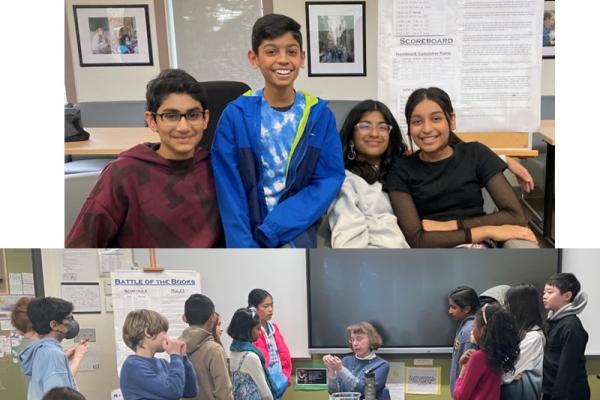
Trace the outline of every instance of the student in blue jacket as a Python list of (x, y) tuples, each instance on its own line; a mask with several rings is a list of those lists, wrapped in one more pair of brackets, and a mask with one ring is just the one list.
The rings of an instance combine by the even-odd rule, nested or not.
[(68, 387), (72, 389), (78, 389), (69, 365), (69, 361), (65, 355), (61, 343), (64, 339), (72, 339), (79, 333), (79, 326), (72, 316), (73, 304), (62, 299), (49, 297), (32, 300), (27, 307), (27, 315), (32, 325), (33, 330), (39, 335), (39, 340), (35, 341), (25, 348), (19, 355), (22, 373), (30, 379), (27, 396), (27, 400), (41, 400), (45, 393), (56, 387)]
[[(120, 373), (120, 387), (124, 400), (178, 400), (182, 397), (188, 398), (196, 396), (198, 393), (196, 372), (186, 355), (186, 344), (181, 341), (172, 339), (167, 336), (168, 326), (168, 320), (159, 313), (151, 310), (142, 309), (132, 311), (127, 315), (123, 327), (123, 339), (126, 345), (136, 353), (128, 356), (122, 366)], [(153, 356), (160, 352), (166, 352), (170, 357), (170, 362)]]
[(341, 359), (333, 355), (325, 355), (322, 359), (327, 371), (328, 390), (330, 394), (342, 392), (360, 392), (364, 397), (365, 393), (365, 372), (373, 371), (375, 375), (376, 400), (390, 400), (390, 394), (386, 384), (387, 377), (389, 373), (389, 363), (373, 353), (382, 345), (382, 338), (371, 323), (363, 321), (346, 327), (350, 346), (354, 354), (346, 356)]
[(265, 81), (264, 88), (241, 96), (226, 107), (218, 123), (212, 149), (212, 162), (219, 206), (225, 234), (227, 247), (316, 247), (316, 235), (319, 221), (336, 195), (344, 178), (341, 144), (333, 114), (323, 100), (294, 89), (293, 84), (304, 64), (305, 56), (299, 24), (288, 16), (269, 14), (258, 19), (254, 25), (252, 35), (252, 50), (247, 54), (252, 67), (261, 71)]

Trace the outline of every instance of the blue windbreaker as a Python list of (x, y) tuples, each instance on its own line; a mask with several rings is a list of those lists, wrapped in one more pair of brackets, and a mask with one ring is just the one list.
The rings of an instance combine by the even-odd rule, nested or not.
[(336, 196), (345, 176), (340, 138), (336, 127), (334, 115), (323, 100), (305, 93), (306, 107), (293, 142), (287, 162), (286, 186), (275, 208), (269, 213), (266, 205), (264, 192), (261, 184), (263, 171), (260, 163), (259, 146), (261, 96), (251, 96), (249, 92), (230, 103), (224, 110), (218, 123), (212, 147), (212, 163), (219, 207), (225, 233), (227, 247), (279, 247), (283, 245), (306, 248), (315, 247), (317, 230), (320, 219)]

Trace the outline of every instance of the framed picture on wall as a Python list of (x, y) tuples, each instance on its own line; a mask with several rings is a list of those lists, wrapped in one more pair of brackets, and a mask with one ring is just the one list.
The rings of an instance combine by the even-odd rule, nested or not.
[(105, 66), (151, 66), (153, 63), (148, 12), (148, 5), (127, 5), (95, 6), (73, 5), (80, 67)]
[(361, 2), (306, 2), (306, 13), (308, 64), (308, 76), (366, 76), (366, 44), (365, 21), (365, 1)]
[(544, 3), (543, 32), (543, 58), (548, 58), (555, 59), (555, 1), (550, 1), (546, 0)]

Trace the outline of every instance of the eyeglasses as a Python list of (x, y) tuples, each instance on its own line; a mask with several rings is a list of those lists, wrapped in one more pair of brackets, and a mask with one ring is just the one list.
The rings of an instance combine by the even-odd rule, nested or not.
[(378, 133), (383, 135), (388, 134), (392, 131), (392, 126), (386, 123), (382, 123), (375, 125), (370, 122), (365, 121), (363, 122), (359, 122), (354, 126), (363, 134), (367, 134), (373, 131), (373, 129), (376, 129)]
[(357, 337), (353, 337), (349, 338), (348, 342), (351, 344), (355, 342), (357, 342), (357, 343), (362, 341), (366, 338), (363, 336), (355, 336)]
[(151, 113), (156, 116), (160, 116), (162, 120), (165, 124), (174, 125), (178, 124), (182, 117), (185, 117), (187, 121), (191, 124), (197, 124), (203, 121), (204, 117), (205, 110), (193, 109), (183, 113), (176, 111), (169, 111), (162, 113)]

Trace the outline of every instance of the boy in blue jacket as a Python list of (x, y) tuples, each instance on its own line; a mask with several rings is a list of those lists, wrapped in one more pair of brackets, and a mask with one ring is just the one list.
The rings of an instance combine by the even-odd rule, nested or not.
[(27, 397), (28, 400), (41, 400), (45, 393), (56, 387), (68, 387), (77, 390), (73, 375), (69, 367), (69, 362), (60, 343), (63, 339), (73, 339), (79, 333), (79, 326), (72, 316), (73, 304), (62, 299), (49, 297), (32, 300), (27, 308), (27, 314), (32, 324), (33, 330), (39, 335), (40, 339), (32, 343), (19, 354), (22, 373), (30, 378)]
[(338, 192), (344, 177), (341, 145), (333, 114), (323, 100), (294, 89), (293, 84), (304, 64), (305, 58), (299, 24), (288, 16), (269, 14), (258, 19), (254, 25), (252, 35), (252, 49), (247, 54), (252, 67), (261, 71), (265, 81), (265, 88), (242, 95), (226, 107), (218, 123), (212, 149), (212, 163), (220, 211), (228, 247), (315, 247), (318, 222)]
[[(120, 387), (124, 400), (178, 400), (182, 397), (195, 397), (198, 393), (196, 382), (197, 378), (193, 367), (186, 355), (186, 346), (184, 342), (169, 338), (166, 333), (169, 325), (167, 319), (159, 313), (151, 310), (141, 309), (132, 311), (127, 315), (123, 327), (123, 339), (126, 345), (136, 353), (128, 356), (121, 368), (120, 375)], [(170, 362), (153, 356), (159, 352), (166, 352), (170, 357)]]

